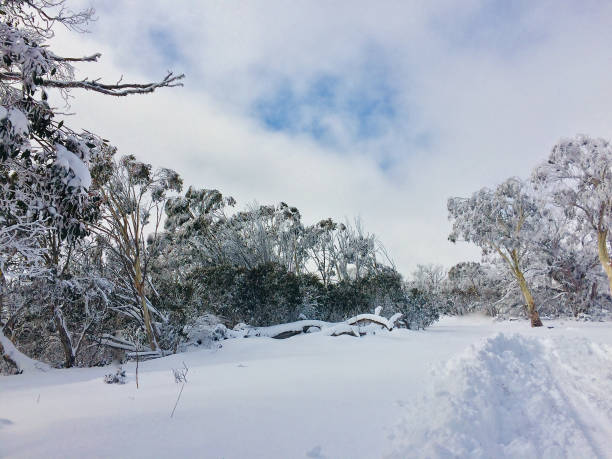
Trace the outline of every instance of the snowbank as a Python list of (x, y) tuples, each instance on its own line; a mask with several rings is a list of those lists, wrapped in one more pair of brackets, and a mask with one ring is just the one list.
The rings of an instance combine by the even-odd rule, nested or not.
[(450, 360), (434, 373), (431, 391), (418, 402), (410, 406), (404, 419), (394, 434), (396, 446), (391, 458), (451, 457), (466, 457), (477, 458), (506, 457), (519, 458), (612, 457), (612, 348), (583, 338), (569, 338), (541, 339), (500, 333), (472, 346), (465, 353)]

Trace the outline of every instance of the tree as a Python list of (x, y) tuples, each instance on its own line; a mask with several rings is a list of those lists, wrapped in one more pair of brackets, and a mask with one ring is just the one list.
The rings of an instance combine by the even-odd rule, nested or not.
[(333, 261), (334, 249), (334, 235), (339, 225), (330, 218), (320, 221), (316, 224), (306, 228), (306, 249), (309, 257), (316, 267), (317, 273), (320, 277), (325, 287), (329, 285), (335, 273)]
[(159, 350), (158, 341), (151, 316), (151, 310), (155, 311), (146, 295), (149, 263), (154, 255), (150, 249), (156, 245), (147, 244), (147, 234), (150, 241), (154, 241), (157, 237), (168, 192), (181, 192), (182, 180), (177, 173), (169, 169), (162, 168), (154, 171), (151, 165), (136, 160), (134, 156), (129, 155), (123, 157), (113, 168), (109, 180), (100, 188), (103, 200), (101, 220), (90, 227), (109, 241), (109, 246), (121, 267), (120, 271), (124, 280), (128, 282), (139, 308), (138, 314), (128, 304), (125, 312), (143, 322), (151, 352)]
[(65, 240), (71, 244), (88, 233), (88, 225), (96, 218), (98, 194), (90, 188), (92, 179), (89, 168), (103, 149), (105, 142), (89, 132), (77, 133), (57, 118), (60, 113), (48, 103), (49, 91), (57, 90), (67, 103), (70, 91), (79, 89), (115, 96), (150, 93), (161, 87), (179, 86), (183, 75), (167, 74), (161, 81), (152, 83), (120, 83), (107, 84), (94, 78), (76, 79), (74, 65), (81, 62), (97, 62), (101, 54), (82, 57), (61, 56), (54, 53), (48, 43), (57, 25), (82, 33), (93, 16), (93, 8), (74, 13), (67, 8), (63, 0), (8, 0), (0, 3), (0, 303), (0, 317), (6, 308), (3, 303), (7, 270), (12, 271), (11, 277), (32, 278), (39, 276), (60, 275), (58, 268)]
[(608, 141), (603, 139), (594, 139), (580, 135), (572, 139), (564, 139), (554, 146), (547, 161), (536, 168), (532, 176), (533, 181), (537, 187), (544, 188), (549, 194), (553, 203), (562, 208), (568, 216), (575, 218), (577, 230), (591, 233), (596, 238), (599, 261), (608, 278), (611, 295), (612, 293), (612, 261), (608, 247), (610, 235), (610, 226), (612, 214), (612, 147)]
[(453, 227), (449, 239), (454, 242), (460, 239), (474, 243), (482, 249), (483, 255), (495, 254), (501, 258), (517, 282), (527, 305), (527, 311), (533, 327), (543, 326), (525, 277), (525, 266), (534, 242), (537, 239), (542, 222), (542, 214), (535, 201), (525, 190), (525, 186), (518, 178), (511, 178), (501, 184), (494, 190), (484, 188), (473, 194), (471, 198), (449, 198), (448, 203), (449, 218), (453, 220)]
[(416, 270), (414, 270), (412, 274), (411, 285), (421, 291), (431, 296), (436, 296), (441, 293), (442, 285), (446, 277), (446, 273), (444, 267), (440, 265), (430, 264), (426, 265), (418, 264)]

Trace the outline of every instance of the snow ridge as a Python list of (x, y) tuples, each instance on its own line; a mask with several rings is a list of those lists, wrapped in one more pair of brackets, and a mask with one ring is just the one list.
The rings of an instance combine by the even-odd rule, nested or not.
[(415, 404), (410, 405), (408, 412), (391, 437), (395, 446), (390, 458), (495, 457), (527, 458), (536, 457), (560, 458), (567, 457), (612, 457), (612, 452), (609, 440), (612, 436), (609, 427), (612, 423), (612, 348), (595, 343), (585, 338), (567, 338), (541, 339), (500, 333), (468, 348), (465, 353), (450, 360), (434, 373), (433, 385), (428, 394)]

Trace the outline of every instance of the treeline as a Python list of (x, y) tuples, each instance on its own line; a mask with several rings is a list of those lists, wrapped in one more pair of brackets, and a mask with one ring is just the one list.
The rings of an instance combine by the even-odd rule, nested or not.
[(93, 15), (93, 9), (72, 13), (61, 1), (15, 0), (0, 4), (0, 340), (1, 370), (18, 371), (18, 365), (5, 348), (14, 346), (31, 357), (64, 366), (102, 364), (128, 355), (155, 356), (178, 350), (201, 330), (220, 322), (229, 327), (269, 325), (303, 318), (340, 321), (382, 306), (384, 314), (404, 313), (399, 326), (422, 328), (437, 318), (437, 308), (418, 292), (407, 289), (379, 242), (357, 222), (340, 224), (328, 218), (310, 226), (302, 224), (300, 211), (286, 204), (235, 209), (235, 201), (215, 190), (189, 188), (183, 193), (183, 180), (172, 169), (156, 168), (131, 156), (121, 156), (107, 141), (88, 131), (76, 132), (68, 126), (49, 102), (49, 91), (58, 90), (67, 102), (77, 89), (113, 96), (149, 93), (163, 87), (180, 86), (183, 76), (169, 73), (159, 82), (106, 84), (96, 79), (75, 79), (75, 62), (96, 62), (101, 55), (78, 57), (56, 55), (47, 41), (59, 25), (81, 32)]
[(89, 217), (73, 216), (81, 231), (63, 236), (53, 221), (39, 225), (33, 246), (40, 254), (40, 258), (24, 257), (17, 251), (5, 264), (2, 301), (3, 331), (25, 354), (63, 366), (105, 364), (119, 352), (159, 353), (174, 352), (200, 332), (196, 328), (214, 325), (201, 319), (216, 320), (231, 328), (237, 326), (264, 326), (304, 319), (342, 321), (380, 306), (388, 317), (399, 311), (405, 316), (398, 324), (411, 328), (423, 328), (438, 318), (437, 306), (420, 293), (407, 289), (399, 273), (383, 261), (387, 254), (374, 236), (364, 232), (360, 223), (337, 223), (328, 218), (308, 227), (302, 223), (299, 210), (284, 203), (274, 206), (255, 206), (243, 211), (234, 211), (235, 201), (214, 190), (190, 188), (181, 196), (182, 179), (170, 169), (156, 169), (127, 155), (116, 161), (114, 148), (103, 145), (98, 156), (90, 160), (91, 183), (79, 212)]

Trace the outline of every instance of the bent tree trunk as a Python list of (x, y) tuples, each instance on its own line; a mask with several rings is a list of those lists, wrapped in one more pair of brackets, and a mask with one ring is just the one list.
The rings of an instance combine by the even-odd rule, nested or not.
[(519, 286), (526, 302), (527, 306), (527, 310), (531, 323), (531, 327), (539, 327), (543, 325), (539, 316), (537, 309), (536, 309), (534, 300), (529, 290), (525, 279), (522, 273), (519, 269), (516, 269), (516, 274)]
[(609, 281), (610, 293), (612, 296), (612, 261), (609, 254), (607, 247), (607, 242), (608, 230), (603, 231), (598, 231), (598, 253), (600, 262), (607, 276)]

